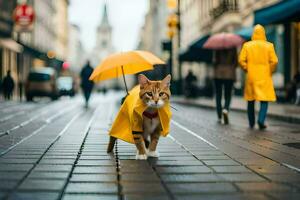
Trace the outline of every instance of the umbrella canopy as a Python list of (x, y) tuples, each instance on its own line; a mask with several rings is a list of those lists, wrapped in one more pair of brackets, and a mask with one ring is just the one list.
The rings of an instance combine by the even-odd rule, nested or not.
[(237, 47), (243, 44), (245, 41), (243, 38), (238, 35), (231, 33), (219, 33), (209, 37), (207, 41), (204, 43), (203, 48), (210, 49), (218, 50), (223, 49), (228, 49), (232, 48)]
[(104, 59), (100, 65), (98, 65), (91, 75), (89, 79), (98, 82), (118, 77), (123, 75), (125, 86), (127, 92), (127, 87), (124, 75), (127, 74), (135, 74), (139, 72), (148, 70), (152, 70), (154, 65), (161, 65), (166, 64), (162, 60), (151, 53), (146, 51), (129, 51), (127, 52), (119, 53), (111, 55)]

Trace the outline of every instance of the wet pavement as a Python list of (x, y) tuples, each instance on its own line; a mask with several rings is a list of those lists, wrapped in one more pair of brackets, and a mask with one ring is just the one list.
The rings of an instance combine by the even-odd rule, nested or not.
[(213, 200), (236, 199), (300, 199), (300, 149), (284, 145), (288, 143), (300, 143), (300, 125), (269, 119), (269, 127), (266, 131), (252, 130), (247, 128), (246, 114), (230, 112), (230, 125), (226, 126), (216, 123), (216, 113), (209, 109), (198, 108), (174, 104), (173, 116), (170, 136), (166, 138), (161, 138), (158, 149), (161, 156), (157, 159), (152, 158), (145, 161), (135, 161), (135, 146), (118, 140), (113, 154), (106, 154), (108, 139), (107, 133), (118, 109), (120, 94), (111, 93), (105, 96), (101, 95), (94, 96), (89, 109), (84, 109), (81, 98), (77, 97), (70, 99), (66, 98), (54, 102), (42, 101), (35, 103), (26, 103), (10, 102), (0, 103), (0, 199), (62, 199), (66, 200), (123, 199), (198, 199)]

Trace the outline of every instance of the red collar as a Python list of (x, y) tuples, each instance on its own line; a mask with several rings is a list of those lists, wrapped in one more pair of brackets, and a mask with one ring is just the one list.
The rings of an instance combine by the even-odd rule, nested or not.
[(152, 119), (158, 117), (158, 112), (152, 113), (145, 111), (143, 113), (144, 116), (150, 119)]

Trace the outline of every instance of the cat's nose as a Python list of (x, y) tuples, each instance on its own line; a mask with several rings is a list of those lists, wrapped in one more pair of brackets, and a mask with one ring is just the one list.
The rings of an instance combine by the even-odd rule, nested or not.
[(159, 103), (158, 102), (158, 100), (155, 100), (155, 104)]

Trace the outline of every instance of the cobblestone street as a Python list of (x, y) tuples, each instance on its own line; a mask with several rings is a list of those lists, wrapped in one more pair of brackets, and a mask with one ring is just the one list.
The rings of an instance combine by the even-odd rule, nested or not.
[(300, 143), (300, 125), (268, 118), (269, 127), (266, 131), (252, 130), (248, 129), (246, 114), (237, 112), (230, 113), (230, 125), (226, 126), (217, 124), (215, 110), (174, 104), (173, 116), (170, 135), (166, 138), (161, 138), (159, 145), (160, 158), (156, 159), (152, 158), (145, 161), (135, 161), (136, 146), (118, 140), (113, 154), (107, 154), (106, 150), (109, 137), (107, 133), (118, 109), (121, 94), (115, 93), (110, 93), (106, 96), (100, 95), (94, 95), (89, 109), (84, 109), (81, 97), (68, 98), (52, 102), (42, 101), (34, 103), (2, 102), (0, 108), (0, 199), (25, 199), (32, 200), (39, 199), (43, 200), (62, 199), (66, 200), (123, 199), (178, 199), (233, 200), (238, 199), (273, 200), (284, 199), (295, 200), (300, 198), (300, 150), (284, 144), (291, 143)]

